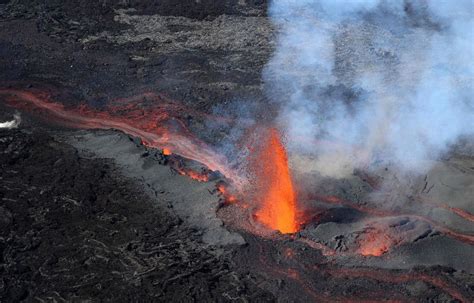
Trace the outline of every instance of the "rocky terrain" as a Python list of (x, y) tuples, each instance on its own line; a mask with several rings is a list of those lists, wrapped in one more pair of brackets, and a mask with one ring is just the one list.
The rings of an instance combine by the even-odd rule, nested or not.
[(236, 270), (229, 250), (221, 250), (209, 246), (202, 242), (202, 232), (183, 223), (162, 200), (158, 205), (138, 187), (137, 183), (123, 177), (113, 161), (104, 159), (90, 159), (80, 156), (72, 146), (55, 140), (41, 128), (24, 125), (21, 130), (1, 130), (0, 139), (2, 150), (0, 158), (2, 173), (0, 181), (1, 198), (0, 215), (1, 232), (0, 237), (1, 266), (0, 295), (2, 302), (34, 301), (39, 302), (64, 301), (137, 301), (148, 300), (167, 301), (227, 301), (233, 298), (249, 301), (271, 301), (274, 296), (257, 286), (257, 277)]
[[(356, 171), (351, 177), (337, 182), (314, 174), (310, 169), (303, 170), (296, 183), (314, 182), (318, 185), (302, 202), (311, 218), (300, 233), (291, 236), (278, 234), (263, 237), (241, 225), (232, 206), (225, 207), (215, 187), (220, 177), (201, 183), (180, 175), (170, 166), (161, 150), (145, 147), (139, 139), (115, 130), (79, 130), (67, 128), (22, 111), (19, 128), (0, 128), (0, 302), (112, 301), (207, 302), (336, 302), (362, 301), (471, 302), (474, 297), (474, 275), (473, 225), (469, 215), (473, 213), (473, 158), (469, 150), (453, 154), (436, 164), (423, 179), (397, 180), (390, 168), (384, 168), (374, 177)], [(155, 91), (181, 103), (191, 111), (219, 115), (219, 108), (226, 107), (228, 116), (246, 114), (234, 110), (233, 103), (254, 109), (253, 117), (263, 122), (275, 118), (261, 74), (275, 47), (277, 31), (267, 17), (267, 0), (182, 0), (178, 1), (118, 0), (84, 1), (0, 0), (0, 89), (39, 90), (69, 107), (82, 103), (100, 110), (114, 101)], [(396, 245), (383, 256), (358, 254), (360, 240), (375, 230), (389, 230), (397, 236), (387, 236)], [(188, 114), (186, 125), (207, 142), (217, 142), (229, 134), (207, 130), (207, 123), (197, 115)], [(370, 194), (380, 181), (390, 180), (409, 194), (402, 197), (394, 193), (382, 199)], [(6, 106), (6, 96), (0, 93), (0, 122), (12, 120), (16, 110)], [(446, 203), (465, 212), (463, 218), (440, 203)], [(332, 194), (346, 200), (329, 199)]]
[[(259, 287), (256, 276), (239, 270), (233, 262), (231, 249), (214, 248), (203, 242), (202, 231), (182, 222), (164, 196), (159, 204), (140, 188), (143, 184), (124, 177), (112, 160), (86, 158), (73, 147), (52, 137), (50, 128), (23, 117), (21, 128), (16, 130), (2, 130), (1, 183), (1, 302), (15, 302), (24, 300), (40, 302), (82, 300), (128, 301), (132, 300), (185, 301), (274, 301), (273, 295)], [(235, 95), (248, 96), (259, 91), (258, 72), (270, 51), (266, 42), (269, 38), (268, 22), (264, 17), (264, 2), (245, 5), (211, 1), (198, 4), (193, 1), (151, 3), (151, 1), (48, 1), (3, 1), (0, 5), (0, 59), (2, 84), (20, 83), (26, 87), (42, 85), (60, 88), (64, 103), (84, 101), (100, 107), (113, 97), (130, 95), (152, 87), (189, 103), (198, 108), (209, 108), (214, 100), (229, 100)], [(245, 29), (240, 38), (228, 35), (236, 24)], [(2, 107), (2, 119), (11, 120), (14, 111)], [(263, 47), (237, 39), (262, 39)], [(163, 174), (174, 177), (167, 168)], [(53, 135), (65, 132), (57, 129)]]

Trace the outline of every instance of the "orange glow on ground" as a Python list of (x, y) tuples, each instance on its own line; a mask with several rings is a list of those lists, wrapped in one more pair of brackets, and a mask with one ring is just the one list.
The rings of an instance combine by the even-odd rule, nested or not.
[(362, 243), (360, 243), (359, 253), (364, 256), (380, 256), (389, 251), (389, 250), (394, 244), (390, 238), (384, 234), (379, 232), (370, 233)]
[(238, 200), (236, 196), (230, 193), (228, 188), (225, 184), (221, 183), (218, 183), (216, 187), (217, 189), (222, 195), (224, 199), (227, 204), (232, 204), (237, 202)]
[(168, 156), (172, 154), (171, 150), (166, 148), (164, 148), (162, 152), (164, 154), (162, 155)]
[(273, 230), (277, 230), (284, 234), (298, 232), (298, 225), (296, 222), (296, 197), (289, 169), (287, 154), (280, 137), (278, 130), (274, 129), (270, 129), (261, 149), (258, 153), (256, 171), (256, 182), (258, 187), (259, 203), (261, 200), (261, 207), (257, 210), (256, 215), (257, 220)]
[(180, 169), (174, 168), (178, 173), (179, 174), (183, 176), (186, 176), (194, 180), (201, 182), (208, 182), (209, 180), (209, 176), (206, 174), (199, 173), (192, 170), (186, 169)]
[[(212, 171), (218, 171), (232, 182), (232, 185), (240, 189), (244, 187), (246, 181), (233, 169), (228, 165), (227, 160), (224, 156), (215, 152), (213, 148), (198, 138), (188, 130), (184, 121), (183, 114), (188, 113), (205, 118), (211, 118), (204, 114), (194, 111), (160, 95), (147, 93), (134, 97), (112, 101), (109, 106), (101, 110), (96, 109), (83, 104), (76, 107), (67, 107), (60, 103), (53, 102), (48, 94), (38, 91), (23, 91), (12, 89), (0, 89), (0, 95), (6, 95), (7, 104), (16, 108), (39, 115), (66, 126), (87, 129), (116, 129), (135, 137), (140, 138), (143, 144), (151, 148), (167, 149), (175, 154), (187, 159), (196, 161), (203, 164)], [(199, 173), (194, 173), (177, 169), (178, 173), (186, 175), (198, 181), (208, 181), (208, 176), (204, 177)], [(211, 117), (219, 123), (224, 118), (218, 117)]]

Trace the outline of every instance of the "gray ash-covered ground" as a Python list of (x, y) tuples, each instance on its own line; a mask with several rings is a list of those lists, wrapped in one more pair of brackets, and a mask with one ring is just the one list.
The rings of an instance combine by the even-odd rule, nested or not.
[[(408, 245), (400, 245), (381, 257), (353, 255), (357, 238), (368, 226), (357, 221), (372, 216), (348, 205), (330, 205), (314, 196), (306, 199), (314, 218), (298, 235), (262, 238), (233, 224), (232, 207), (221, 208), (219, 197), (214, 190), (215, 182), (199, 183), (178, 175), (163, 163), (160, 152), (145, 148), (135, 139), (115, 131), (80, 131), (60, 128), (24, 114), (19, 129), (0, 129), (0, 231), (0, 302), (94, 301), (259, 302), (314, 302), (386, 300), (427, 302), (472, 301), (474, 294), (472, 245), (442, 234), (432, 225), (412, 219), (385, 219), (392, 228), (408, 228)], [(0, 86), (26, 90), (35, 89), (54, 92), (54, 100), (70, 105), (83, 102), (100, 109), (111, 100), (133, 96), (150, 91), (164, 94), (187, 105), (190, 109), (210, 113), (218, 105), (230, 106), (236, 100), (245, 105), (268, 104), (260, 73), (274, 50), (276, 33), (266, 15), (267, 1), (252, 0), (200, 1), (160, 1), (132, 0), (88, 1), (82, 0), (50, 1), (2, 0), (0, 4)], [(472, 181), (472, 157), (464, 155), (456, 155), (438, 165), (419, 185), (416, 181), (409, 184), (427, 198), (452, 199), (455, 206), (472, 212), (472, 186), (467, 185), (454, 193), (455, 185)], [(362, 175), (354, 174), (353, 178), (338, 183), (326, 179), (318, 180), (318, 194), (339, 194), (367, 208), (374, 206), (363, 201), (373, 184)], [(472, 223), (439, 207), (433, 207), (427, 211), (412, 200), (409, 215), (422, 215), (453, 230), (472, 236)], [(225, 133), (206, 132), (206, 122), (189, 115), (188, 126), (205, 140), (218, 141)], [(274, 112), (267, 106), (256, 106), (258, 121), (272, 120)], [(3, 107), (4, 96), (0, 94), (1, 122), (13, 119), (14, 110)], [(301, 184), (315, 179), (303, 175)], [(389, 169), (378, 177), (391, 178)]]

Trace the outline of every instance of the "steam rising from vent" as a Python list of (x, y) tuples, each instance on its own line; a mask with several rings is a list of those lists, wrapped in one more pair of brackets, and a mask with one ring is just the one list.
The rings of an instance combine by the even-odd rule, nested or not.
[[(270, 8), (270, 14), (279, 32), (277, 48), (264, 73), (272, 99), (281, 104), (279, 123), (287, 132), (289, 153), (294, 165), (298, 168), (298, 157), (304, 157), (305, 170), (313, 170), (332, 177), (343, 177), (355, 168), (365, 168), (373, 163), (393, 164), (406, 171), (422, 171), (427, 168), (426, 160), (435, 159), (444, 153), (462, 136), (474, 133), (473, 73), (474, 69), (474, 26), (473, 19), (474, 5), (472, 1), (392, 1), (374, 0), (362, 1), (320, 0), (274, 0)], [(336, 144), (317, 144), (325, 139)], [(314, 159), (310, 168), (308, 158)]]

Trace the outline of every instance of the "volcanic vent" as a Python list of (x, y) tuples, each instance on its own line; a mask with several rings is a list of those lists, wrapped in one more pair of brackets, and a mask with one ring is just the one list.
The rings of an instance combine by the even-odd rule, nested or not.
[[(176, 102), (162, 103), (159, 108), (142, 110), (144, 98), (134, 98), (120, 101), (127, 105), (98, 110), (85, 107), (66, 107), (47, 98), (45, 94), (34, 91), (8, 89), (0, 91), (12, 107), (45, 117), (68, 126), (82, 128), (118, 129), (133, 136), (140, 136), (142, 144), (153, 149), (159, 149), (172, 169), (199, 182), (223, 179), (216, 184), (216, 190), (222, 194), (223, 206), (218, 212), (233, 229), (273, 239), (276, 250), (285, 249), (286, 261), (276, 272), (271, 264), (276, 261), (272, 255), (262, 250), (259, 264), (277, 276), (289, 278), (296, 285), (304, 285), (310, 297), (316, 285), (308, 285), (303, 280), (318, 273), (323, 274), (328, 270), (337, 280), (352, 275), (383, 277), (384, 283), (400, 283), (417, 279), (416, 276), (398, 277), (389, 271), (385, 274), (369, 269), (358, 271), (357, 267), (361, 262), (371, 266), (385, 263), (388, 268), (400, 266), (401, 261), (416, 264), (419, 253), (448, 241), (452, 245), (460, 249), (447, 264), (461, 269), (467, 247), (474, 245), (474, 237), (470, 233), (470, 213), (446, 207), (441, 208), (465, 221), (465, 227), (445, 223), (426, 211), (425, 204), (415, 204), (404, 209), (381, 207), (374, 201), (357, 201), (361, 198), (360, 187), (366, 192), (366, 198), (377, 189), (375, 178), (364, 174), (358, 174), (344, 182), (303, 174), (293, 175), (281, 133), (274, 127), (259, 127), (254, 130), (257, 141), (251, 147), (245, 167), (238, 168), (216, 152), (212, 147), (193, 135), (174, 110), (180, 106)], [(299, 272), (294, 262), (306, 263), (306, 253), (295, 253), (302, 247), (308, 247), (316, 252), (338, 264), (351, 264), (349, 269), (323, 269), (316, 267), (310, 271)], [(426, 282), (459, 299), (465, 300), (464, 291), (444, 280), (440, 280), (424, 272), (420, 272)], [(282, 238), (284, 233), (294, 240), (294, 247), (278, 242)], [(186, 158), (202, 163), (207, 166), (194, 168)], [(435, 256), (445, 253), (441, 251), (426, 259), (427, 265), (436, 260)], [(310, 180), (319, 186), (311, 188), (304, 184)], [(156, 95), (147, 95), (152, 100), (163, 97)], [(280, 236), (270, 232), (271, 230), (279, 232)], [(338, 192), (342, 197), (333, 196)], [(269, 246), (264, 250), (273, 250)], [(348, 196), (356, 200), (350, 201)]]
[[(14, 205), (17, 191), (28, 197), (24, 204), (26, 221), (41, 224), (48, 212), (47, 207), (30, 216), (29, 211), (44, 191), (32, 186), (23, 192), (15, 187), (18, 163), (32, 163), (36, 156), (15, 143), (14, 135), (23, 139), (32, 127), (51, 134), (59, 143), (70, 146), (77, 163), (89, 158), (112, 159), (120, 170), (114, 173), (131, 178), (177, 221), (173, 226), (165, 226), (160, 232), (173, 235), (171, 243), (156, 233), (155, 220), (137, 232), (131, 228), (129, 238), (144, 237), (147, 241), (132, 241), (111, 250), (93, 236), (98, 229), (113, 241), (128, 219), (94, 208), (98, 203), (114, 204), (115, 191), (105, 198), (101, 195), (77, 193), (72, 197), (58, 193), (49, 200), (71, 212), (93, 205), (91, 211), (98, 219), (97, 230), (89, 233), (74, 227), (72, 234), (80, 234), (93, 257), (77, 261), (82, 271), (94, 264), (132, 264), (133, 272), (110, 271), (103, 283), (127, 283), (154, 290), (155, 298), (163, 298), (160, 290), (173, 287), (188, 300), (191, 296), (179, 287), (181, 279), (196, 281), (190, 292), (215, 291), (215, 281), (230, 286), (215, 301), (258, 300), (257, 287), (285, 302), (451, 301), (470, 302), (474, 296), (473, 280), (474, 210), (474, 162), (471, 144), (473, 110), (469, 84), (473, 74), (468, 62), (472, 20), (467, 5), (405, 1), (308, 1), (272, 1), (267, 13), (256, 12), (240, 3), (225, 11), (231, 15), (192, 20), (187, 16), (135, 15), (136, 10), (111, 10), (117, 31), (106, 30), (74, 40), (86, 54), (83, 62), (93, 59), (101, 64), (96, 78), (86, 78), (88, 64), (70, 64), (62, 75), (52, 78), (48, 70), (31, 72), (34, 81), (15, 79), (27, 72), (4, 72), (3, 82), (0, 89), (1, 102), (21, 112), (22, 125), (10, 120), (13, 112), (1, 121), (11, 121), (2, 130), (1, 142), (5, 147), (4, 187), (0, 197), (5, 204)], [(20, 259), (25, 251), (43, 248), (33, 232), (27, 232), (31, 241), (18, 241), (9, 235), (0, 237), (0, 249), (8, 262), (16, 251), (21, 251), (4, 271), (23, 278), (36, 271)], [(68, 258), (55, 255), (40, 264), (38, 271), (49, 279), (62, 276), (55, 266)], [(0, 206), (0, 226), (16, 227), (14, 218)], [(50, 22), (76, 30), (81, 28), (74, 19), (66, 23), (46, 14)], [(13, 58), (31, 50), (30, 41), (24, 48), (4, 52)], [(179, 239), (182, 226), (191, 230), (195, 242)], [(118, 67), (109, 66), (109, 53), (118, 52)], [(90, 286), (88, 274), (74, 290)], [(60, 171), (62, 160), (52, 161), (52, 171)], [(30, 172), (24, 182), (42, 183)], [(173, 276), (167, 274), (176, 265), (183, 271)], [(105, 285), (94, 285), (94, 292), (102, 292)], [(15, 46), (28, 35), (15, 36)], [(70, 77), (74, 65), (82, 73)], [(54, 180), (58, 184), (62, 178), (43, 172)], [(11, 23), (10, 32), (16, 32), (19, 24)], [(9, 242), (21, 243), (12, 251)], [(125, 256), (121, 262), (114, 262), (117, 255)], [(209, 1), (190, 1), (196, 6)], [(206, 276), (208, 285), (196, 278)], [(238, 40), (228, 33), (240, 33)], [(107, 169), (101, 166), (100, 177)], [(124, 52), (131, 55), (123, 61)]]
[[(190, 132), (180, 118), (183, 108), (177, 103), (168, 101), (162, 96), (150, 94), (113, 103), (124, 103), (124, 105), (115, 105), (104, 111), (95, 110), (84, 105), (77, 108), (68, 108), (51, 100), (45, 95), (38, 92), (34, 93), (10, 89), (0, 90), (0, 93), (7, 96), (11, 105), (17, 108), (33, 112), (38, 115), (43, 115), (70, 127), (92, 129), (117, 129), (141, 139), (142, 144), (148, 147), (160, 149), (167, 158), (167, 162), (176, 172), (201, 182), (205, 182), (217, 177), (216, 173), (223, 175), (233, 191), (255, 209), (254, 217), (261, 223), (270, 229), (286, 233), (295, 233), (299, 228), (297, 221), (297, 199), (288, 163), (288, 157), (279, 132), (276, 128), (263, 128), (258, 130), (257, 136), (260, 142), (251, 147), (252, 152), (246, 165), (247, 179), (239, 174), (239, 170), (230, 166), (227, 160)], [(203, 164), (205, 168), (194, 170), (186, 164), (185, 158)], [(160, 101), (160, 107), (152, 107), (142, 104), (142, 100)], [(250, 188), (253, 195), (244, 194)]]
[(258, 220), (271, 229), (280, 231), (282, 233), (294, 233), (299, 229), (297, 221), (297, 199), (295, 190), (290, 172), (286, 150), (281, 140), (281, 136), (277, 129), (272, 128), (264, 132), (264, 137), (261, 143), (261, 147), (257, 149), (253, 163), (257, 195), (255, 199), (259, 206), (255, 216)]

